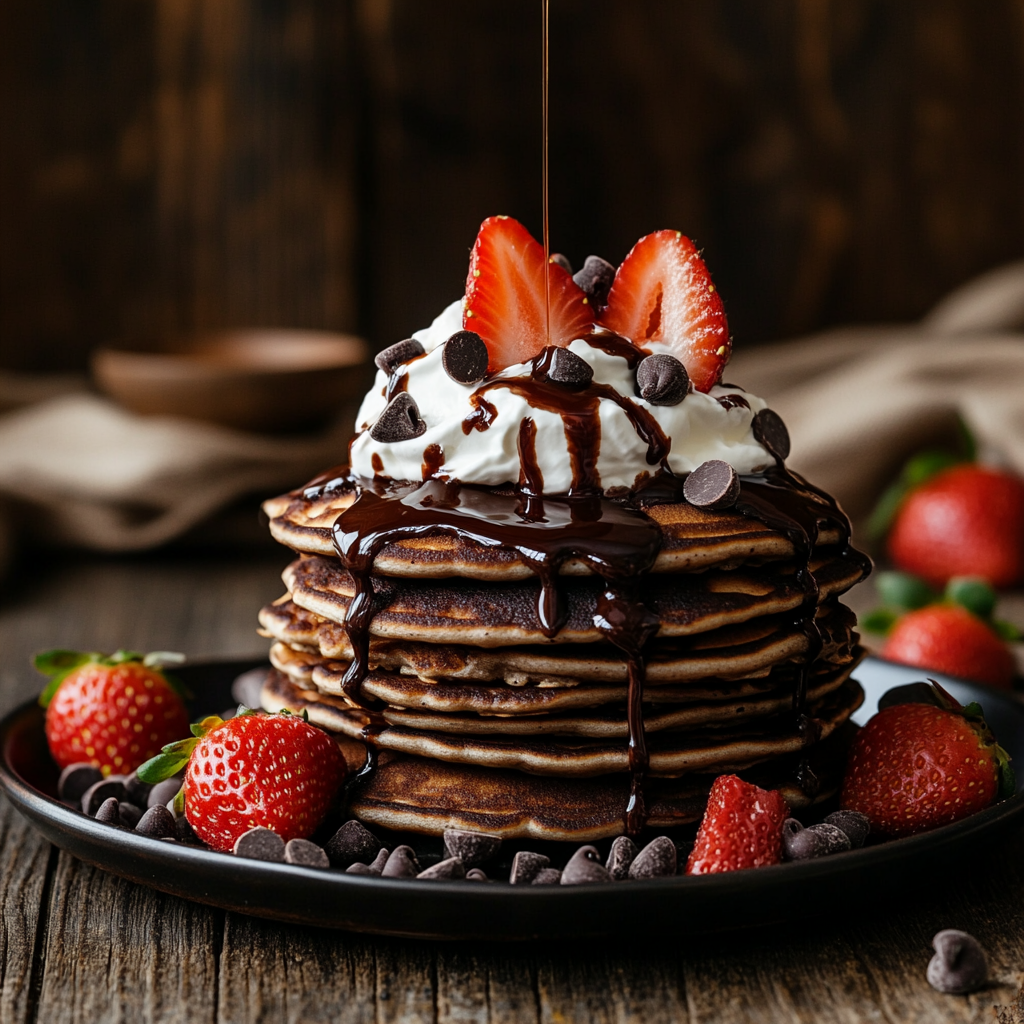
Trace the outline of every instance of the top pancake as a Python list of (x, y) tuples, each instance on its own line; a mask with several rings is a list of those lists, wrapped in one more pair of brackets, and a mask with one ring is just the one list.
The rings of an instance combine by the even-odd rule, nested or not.
[[(794, 557), (792, 541), (758, 521), (732, 511), (700, 509), (684, 502), (649, 506), (643, 510), (659, 526), (663, 542), (652, 571), (656, 573), (696, 572), (711, 567), (730, 567)], [(439, 533), (435, 535), (401, 540), (385, 545), (373, 564), (375, 573), (386, 576), (442, 578), (454, 576), (493, 581), (512, 581), (530, 578), (534, 573), (511, 548), (487, 547), (470, 539)], [(262, 506), (270, 521), (270, 530), (275, 539), (297, 551), (315, 555), (335, 555), (332, 530), (336, 518), (354, 502), (353, 491), (343, 490), (307, 498), (301, 490), (268, 500)], [(842, 540), (838, 528), (822, 520), (819, 544), (837, 544)], [(591, 569), (578, 559), (571, 559), (560, 568), (563, 575), (590, 575)]]

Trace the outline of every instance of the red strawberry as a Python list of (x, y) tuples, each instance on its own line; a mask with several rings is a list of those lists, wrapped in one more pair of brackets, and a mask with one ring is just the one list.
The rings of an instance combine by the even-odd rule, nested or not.
[(345, 760), (334, 741), (324, 732), (297, 716), (286, 714), (267, 715), (247, 711), (225, 722), (213, 715), (191, 729), (196, 737), (169, 745), (161, 755), (140, 768), (139, 775), (146, 782), (157, 782), (174, 774), (187, 763), (183, 788), (185, 815), (199, 838), (216, 850), (230, 851), (240, 835), (257, 826), (269, 828), (285, 840), (309, 837), (321, 823), (346, 773)]
[(880, 655), (889, 660), (1007, 689), (1011, 688), (1016, 667), (1014, 658), (1007, 645), (989, 625), (963, 607), (950, 604), (935, 604), (909, 612), (897, 620), (886, 640)]
[[(545, 267), (543, 248), (518, 221), (506, 216), (493, 216), (482, 223), (471, 253), (464, 303), (464, 328), (476, 332), (484, 341), (490, 355), (488, 370), (492, 373), (535, 357), (548, 345), (564, 347), (575, 339), (590, 334), (594, 320), (594, 312), (585, 294), (561, 265), (550, 261)], [(546, 318), (545, 268), (550, 288), (550, 323)]]
[(650, 341), (663, 341), (685, 366), (695, 389), (706, 392), (718, 382), (731, 353), (731, 342), (723, 303), (712, 282), (707, 268), (690, 239), (677, 231), (661, 230), (640, 238), (619, 267), (609, 293), (607, 307), (602, 316), (602, 323), (611, 330), (642, 345)]
[(764, 790), (733, 775), (725, 775), (717, 777), (711, 789), (706, 810), (686, 866), (686, 874), (703, 874), (757, 867), (781, 862), (782, 826), (789, 814), (788, 804), (779, 792)]
[(35, 656), (35, 667), (51, 678), (39, 701), (46, 708), (45, 731), (52, 756), (61, 768), (77, 762), (91, 762), (105, 774), (128, 774), (188, 728), (189, 716), (182, 700), (158, 668), (144, 662), (142, 655), (122, 650), (109, 657), (96, 653), (56, 650)]
[(1008, 795), (1014, 790), (1007, 754), (997, 745), (976, 703), (964, 708), (933, 683), (931, 698), (943, 706), (926, 703), (894, 704), (878, 712), (858, 734), (852, 746), (842, 790), (841, 808), (863, 812), (870, 820), (872, 831), (888, 837), (906, 836), (958, 820), (989, 806), (999, 794)]
[(999, 471), (974, 464), (961, 464), (942, 471), (911, 492), (899, 508), (888, 538), (888, 550), (893, 562), (904, 570), (923, 577), (935, 586), (941, 586), (951, 577), (961, 575), (981, 576), (995, 587), (1007, 587), (1024, 578), (1024, 481)]

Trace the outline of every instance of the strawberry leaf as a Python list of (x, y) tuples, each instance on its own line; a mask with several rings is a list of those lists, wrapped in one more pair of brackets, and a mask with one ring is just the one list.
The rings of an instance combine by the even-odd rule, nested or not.
[(119, 649), (111, 655), (101, 660), (101, 664), (112, 665), (117, 665), (132, 662), (141, 662), (143, 659), (143, 653), (123, 649)]
[(149, 784), (155, 784), (175, 775), (187, 765), (191, 752), (167, 752), (168, 748), (164, 747), (164, 752), (150, 759), (138, 768), (137, 775), (140, 780)]
[(1009, 642), (1015, 642), (1024, 639), (1024, 634), (1018, 627), (1011, 623), (1003, 620), (993, 620), (990, 624), (1002, 640)]
[(996, 762), (999, 775), (997, 795), (999, 799), (1006, 799), (1016, 794), (1016, 787), (1015, 774), (1011, 765), (1009, 756), (1003, 748), (996, 746)]
[(146, 654), (143, 658), (143, 665), (150, 668), (161, 668), (168, 665), (182, 665), (186, 660), (186, 656), (180, 652), (164, 651), (154, 651)]
[(179, 815), (184, 815), (185, 811), (185, 805), (184, 786), (182, 786), (175, 795), (173, 802), (175, 813)]
[(876, 585), (883, 604), (891, 608), (908, 611), (919, 609), (937, 601), (940, 597), (925, 581), (909, 573), (894, 571), (887, 571), (877, 574)]
[(989, 620), (994, 610), (997, 598), (996, 593), (986, 580), (980, 577), (961, 576), (950, 578), (946, 588), (945, 595), (948, 600), (963, 607), (983, 620)]
[(878, 634), (885, 635), (892, 629), (899, 617), (896, 612), (888, 608), (877, 608), (859, 620), (859, 624), (865, 631)]

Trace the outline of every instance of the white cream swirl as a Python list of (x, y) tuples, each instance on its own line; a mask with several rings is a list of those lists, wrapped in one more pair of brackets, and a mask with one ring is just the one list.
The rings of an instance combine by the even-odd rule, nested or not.
[[(449, 305), (430, 327), (414, 334), (426, 352), (395, 371), (408, 376), (405, 389), (414, 399), (427, 429), (421, 436), (396, 442), (376, 442), (368, 431), (385, 407), (388, 376), (380, 370), (360, 409), (357, 420), (358, 435), (351, 446), (351, 469), (360, 476), (383, 476), (398, 480), (421, 480), (426, 448), (439, 445), (444, 457), (437, 474), (466, 483), (493, 486), (520, 480), (518, 444), (521, 420), (529, 416), (536, 423), (536, 458), (546, 494), (567, 493), (573, 482), (570, 453), (561, 415), (531, 406), (527, 400), (508, 388), (489, 388), (485, 398), (497, 411), (488, 429), (464, 431), (464, 421), (476, 411), (470, 399), (479, 386), (460, 384), (447, 375), (442, 364), (442, 344), (462, 327), (462, 300)], [(653, 406), (635, 395), (635, 374), (623, 356), (610, 354), (580, 338), (567, 346), (593, 368), (594, 382), (606, 384), (654, 417), (671, 444), (666, 460), (672, 472), (684, 475), (710, 459), (726, 461), (740, 474), (760, 472), (774, 460), (754, 437), (751, 426), (753, 416), (768, 404), (736, 387), (714, 386), (708, 394), (693, 391), (675, 406)], [(647, 462), (648, 447), (618, 404), (605, 400), (599, 404), (600, 440), (597, 468), (603, 490), (634, 487), (640, 476), (658, 469)], [(531, 365), (521, 363), (502, 372), (501, 377), (530, 377)], [(745, 400), (730, 407), (718, 400), (732, 394)], [(669, 348), (654, 344), (648, 350), (669, 352)]]

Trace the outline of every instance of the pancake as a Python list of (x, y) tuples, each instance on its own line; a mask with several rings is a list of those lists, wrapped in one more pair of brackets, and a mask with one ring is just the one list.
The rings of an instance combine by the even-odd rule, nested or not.
[[(623, 810), (630, 790), (627, 776), (606, 776), (590, 779), (541, 777), (512, 771), (492, 770), (384, 753), (377, 770), (355, 789), (348, 808), (358, 819), (371, 826), (437, 835), (450, 828), (491, 833), (506, 839), (552, 840), (582, 843), (623, 834)], [(800, 754), (741, 772), (741, 777), (764, 788), (779, 790), (795, 812), (833, 797), (841, 784), (846, 752), (856, 728), (849, 722), (829, 738)], [(701, 820), (714, 775), (690, 775), (678, 780), (651, 780), (644, 789), (649, 811), (648, 827), (661, 830)], [(800, 762), (810, 768), (819, 782), (817, 792), (809, 796), (796, 782)]]
[[(458, 735), (399, 725), (373, 726), (373, 740), (380, 749), (492, 768), (513, 769), (534, 774), (580, 777), (628, 771), (628, 754), (624, 742), (540, 739), (529, 737)], [(692, 772), (733, 771), (785, 754), (797, 752), (807, 745), (806, 737), (791, 716), (778, 716), (736, 728), (697, 732), (653, 732), (647, 726), (651, 776), (673, 777)], [(308, 712), (310, 722), (359, 740), (371, 725), (367, 714), (349, 706), (341, 699), (298, 688), (274, 670), (263, 687), (262, 704), (266, 711)], [(807, 704), (807, 715), (820, 723), (820, 738), (824, 738), (850, 717), (864, 699), (858, 683), (846, 678), (840, 687)]]
[[(369, 627), (370, 635), (433, 643), (460, 643), (486, 647), (526, 644), (574, 644), (599, 642), (604, 638), (593, 621), (604, 584), (597, 578), (566, 579), (559, 585), (566, 612), (566, 623), (553, 639), (545, 636), (538, 613), (540, 585), (532, 581), (498, 585), (457, 578), (443, 581), (410, 581), (376, 576), (373, 582), (376, 611)], [(703, 573), (653, 576), (644, 583), (644, 603), (660, 620), (659, 638), (685, 636), (800, 608), (807, 597), (792, 566), (778, 563), (756, 569), (712, 570)], [(337, 560), (305, 555), (288, 565), (282, 576), (295, 604), (335, 623), (343, 623), (354, 589), (353, 581)], [(857, 562), (834, 553), (813, 558), (810, 567), (819, 586), (819, 602), (839, 595), (859, 580), (863, 572)]]
[[(624, 703), (628, 692), (625, 685), (580, 683), (570, 686), (512, 686), (499, 682), (488, 686), (479, 683), (426, 681), (381, 670), (372, 670), (361, 684), (360, 695), (364, 701), (382, 701), (396, 708), (426, 711), (439, 715), (476, 714), (503, 718), (558, 713)], [(664, 684), (646, 689), (647, 702), (670, 705), (746, 700), (784, 689), (792, 693), (798, 666), (785, 663), (761, 678), (729, 681), (702, 680), (679, 685)], [(297, 651), (279, 642), (269, 650), (273, 666), (301, 689), (314, 689), (325, 696), (342, 697), (342, 681), (349, 663), (332, 661), (310, 652)], [(810, 671), (812, 677), (852, 670), (862, 657), (862, 649), (856, 646), (828, 660), (820, 659)]]
[[(674, 573), (792, 558), (796, 554), (791, 540), (756, 520), (731, 511), (700, 509), (685, 502), (639, 506), (660, 526), (662, 546), (652, 569), (654, 573)], [(533, 577), (533, 571), (512, 549), (487, 547), (468, 538), (439, 533), (429, 536), (387, 543), (374, 562), (375, 573), (386, 576), (439, 578), (453, 576), (492, 581), (517, 581)], [(336, 490), (313, 486), (266, 501), (263, 505), (274, 538), (294, 550), (313, 555), (334, 556), (332, 528), (339, 515), (353, 503), (354, 493), (344, 480)], [(822, 518), (818, 543), (825, 545), (842, 543), (840, 529)], [(563, 575), (588, 575), (592, 572), (581, 560), (568, 560), (560, 569)], [(488, 498), (506, 502), (511, 516), (515, 515), (516, 497), (491, 493)]]
[[(370, 646), (371, 666), (426, 680), (502, 681), (509, 686), (574, 687), (583, 682), (626, 683), (626, 667), (620, 651), (608, 644), (576, 645), (518, 646), (497, 650), (458, 645), (372, 638)], [(653, 641), (645, 651), (648, 685), (714, 678), (749, 678), (767, 675), (773, 665), (805, 654), (809, 638), (790, 615), (764, 617), (685, 638)], [(298, 607), (287, 595), (259, 612), (263, 635), (278, 640), (292, 649), (319, 653), (323, 658), (348, 663), (353, 653), (344, 627)], [(818, 608), (817, 623), (824, 637), (823, 658), (849, 652), (855, 640), (853, 614), (841, 604), (825, 604)], [(328, 692), (341, 692), (328, 683), (329, 674), (318, 683)]]

